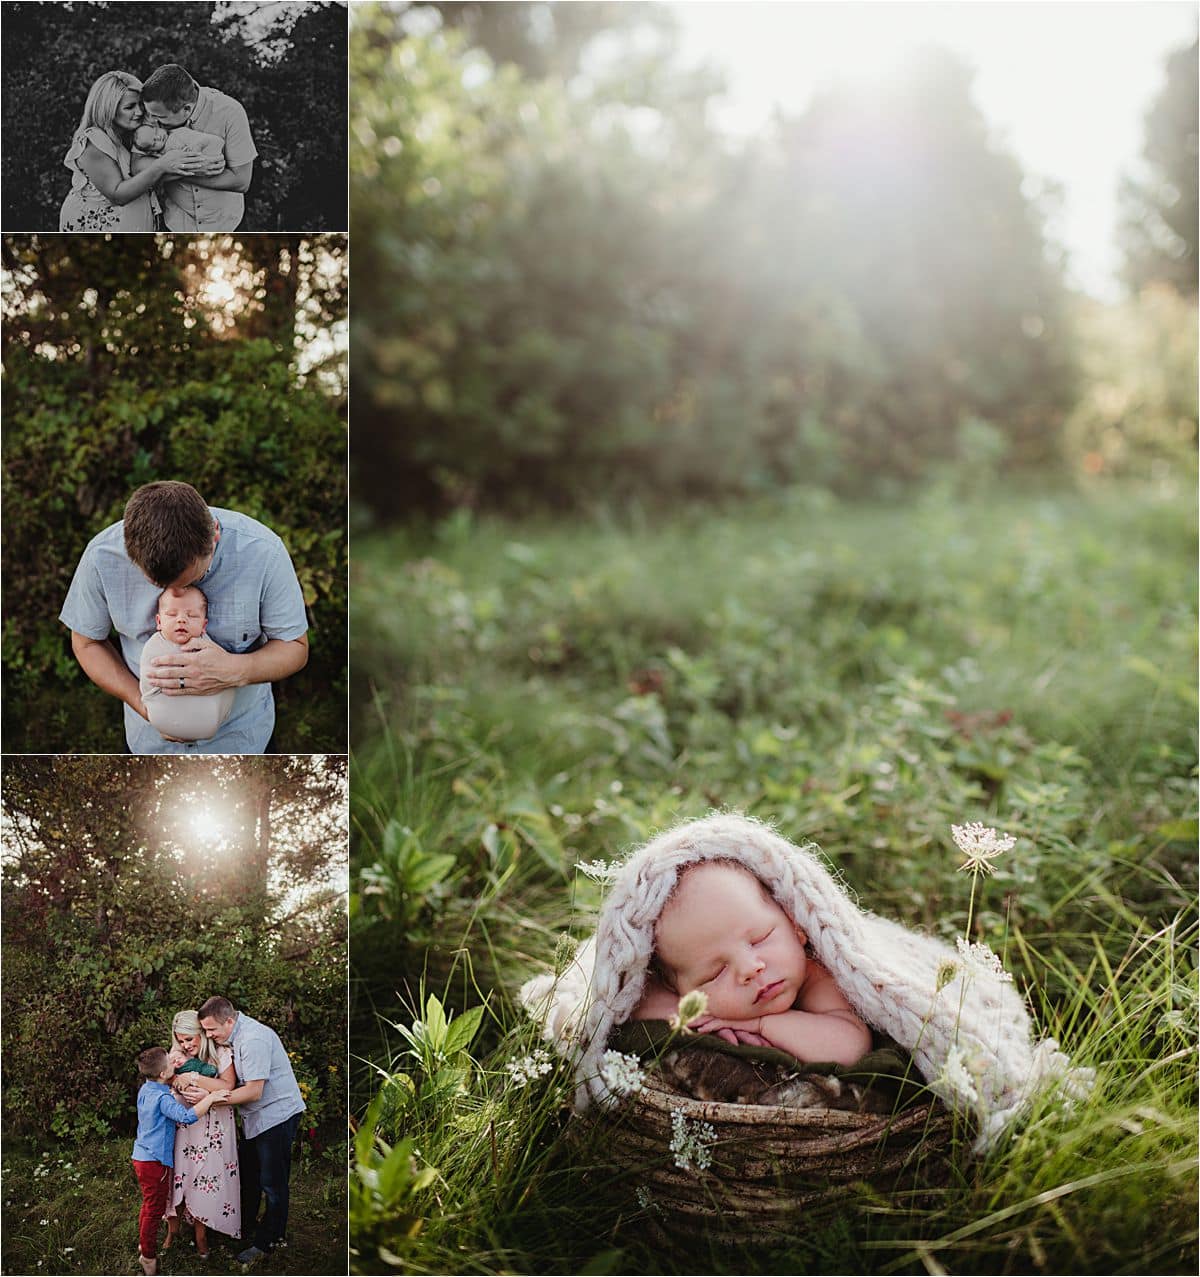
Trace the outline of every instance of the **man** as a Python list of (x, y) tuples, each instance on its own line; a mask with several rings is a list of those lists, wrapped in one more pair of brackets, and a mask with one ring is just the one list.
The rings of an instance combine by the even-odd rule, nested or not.
[[(241, 1106), (243, 1142), (239, 1146), (239, 1173), (242, 1179), (243, 1239), (252, 1236), (251, 1244), (236, 1256), (239, 1263), (250, 1264), (262, 1257), (284, 1238), (289, 1211), (289, 1182), (293, 1144), (305, 1106), (289, 1058), (275, 1031), (235, 1009), (228, 999), (217, 995), (206, 1000), (198, 1011), (199, 1024), (212, 1041), (232, 1048), (237, 1084), (226, 1102)], [(257, 1220), (260, 1193), (266, 1203), (262, 1218)]]
[[(169, 130), (184, 126), (223, 138), (225, 169), (218, 174), (164, 182), (161, 187), (166, 226), (173, 231), (236, 231), (244, 215), (244, 195), (251, 183), (256, 152), (245, 109), (233, 98), (213, 88), (200, 86), (182, 66), (170, 63), (155, 70), (142, 86), (142, 105), (148, 116)], [(139, 170), (143, 157), (135, 157), (134, 172)]]
[[(89, 679), (123, 703), (127, 745), (130, 753), (264, 753), (276, 722), (271, 684), (302, 669), (308, 658), (307, 622), (302, 591), (288, 552), (279, 537), (258, 521), (231, 510), (209, 507), (194, 487), (182, 482), (158, 481), (137, 489), (126, 505), (123, 519), (102, 531), (85, 547), (59, 618), (71, 631), (72, 650)], [(143, 645), (156, 630), (157, 601), (164, 588), (179, 591), (198, 585), (209, 600), (207, 635), (152, 661), (148, 681), (168, 696), (197, 696), (236, 688), (233, 709), (212, 738), (191, 742), (169, 740), (149, 724), (137, 676)], [(115, 629), (120, 647), (109, 641)]]

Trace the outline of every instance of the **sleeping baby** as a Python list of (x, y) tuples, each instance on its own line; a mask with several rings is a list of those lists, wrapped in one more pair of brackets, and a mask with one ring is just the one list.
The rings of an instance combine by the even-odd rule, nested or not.
[(183, 152), (224, 162), (224, 140), (219, 136), (184, 126), (168, 129), (159, 124), (147, 122), (137, 127), (133, 134), (134, 147), (146, 155), (160, 156), (166, 152)]
[(193, 646), (199, 642), (212, 642), (205, 635), (208, 618), (207, 598), (199, 588), (191, 586), (181, 590), (168, 587), (159, 596), (156, 620), (157, 632), (148, 639), (141, 653), (139, 686), (149, 722), (166, 738), (181, 741), (211, 739), (232, 711), (237, 691), (231, 688), (203, 695), (170, 696), (149, 681), (153, 659), (171, 654), (172, 649)]

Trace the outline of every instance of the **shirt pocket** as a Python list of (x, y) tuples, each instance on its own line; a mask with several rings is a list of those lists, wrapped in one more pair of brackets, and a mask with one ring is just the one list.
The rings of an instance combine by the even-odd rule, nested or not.
[(235, 653), (243, 653), (254, 649), (260, 644), (261, 634), (259, 611), (256, 605), (245, 603), (233, 602), (214, 612), (209, 624), (208, 635), (225, 650)]

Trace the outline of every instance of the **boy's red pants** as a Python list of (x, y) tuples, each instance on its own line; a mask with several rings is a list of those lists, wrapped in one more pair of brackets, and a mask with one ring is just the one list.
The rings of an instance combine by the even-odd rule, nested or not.
[(143, 1200), (139, 1217), (139, 1252), (147, 1258), (157, 1258), (157, 1236), (159, 1224), (163, 1216), (172, 1184), (173, 1170), (159, 1161), (147, 1161), (133, 1159), (132, 1165), (140, 1186)]

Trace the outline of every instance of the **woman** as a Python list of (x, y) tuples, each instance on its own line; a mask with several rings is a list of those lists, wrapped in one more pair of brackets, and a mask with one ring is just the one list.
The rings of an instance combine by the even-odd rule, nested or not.
[(72, 171), (72, 188), (60, 211), (60, 231), (89, 231), (150, 232), (156, 228), (150, 190), (161, 179), (213, 172), (212, 160), (176, 151), (164, 154), (133, 175), (131, 154), (132, 132), (145, 119), (140, 97), (141, 81), (124, 71), (108, 71), (98, 78), (89, 91), (83, 115), (63, 164)]
[[(168, 1235), (162, 1250), (166, 1250), (178, 1235), (182, 1219), (193, 1223), (198, 1256), (208, 1258), (207, 1230), (211, 1226), (235, 1238), (241, 1235), (240, 1187), (234, 1109), (227, 1104), (216, 1104), (194, 1124), (176, 1127), (173, 1188), (166, 1212)], [(212, 1078), (192, 1071), (177, 1073), (173, 1084), (180, 1092), (194, 1085), (208, 1091), (237, 1086), (231, 1048), (215, 1044), (204, 1034), (195, 1010), (183, 1010), (172, 1021), (172, 1046), (184, 1058), (215, 1066), (218, 1074)]]

